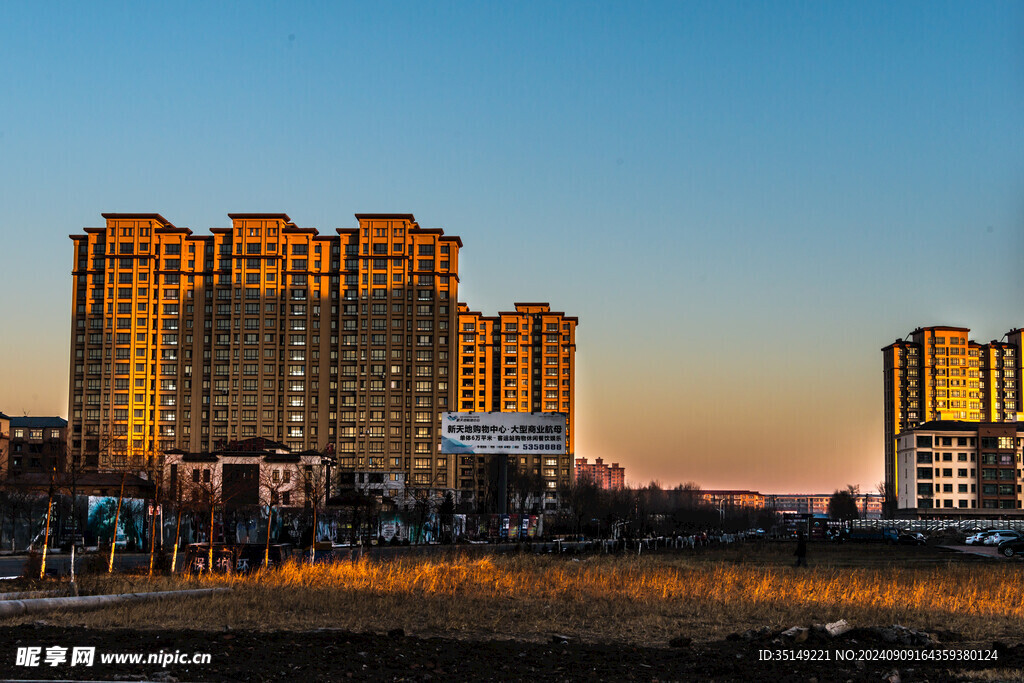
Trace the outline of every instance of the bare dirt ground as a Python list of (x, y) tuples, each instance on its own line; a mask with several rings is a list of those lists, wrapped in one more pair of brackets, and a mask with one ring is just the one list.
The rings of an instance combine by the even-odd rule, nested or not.
[[(419, 681), (438, 680), (469, 681), (664, 680), (889, 681), (1019, 680), (1024, 666), (1024, 646), (997, 645), (995, 660), (969, 662), (933, 661), (836, 661), (837, 651), (871, 654), (896, 647), (903, 655), (962, 651), (966, 644), (953, 642), (930, 648), (898, 646), (857, 634), (839, 641), (781, 645), (767, 641), (726, 640), (664, 648), (610, 644), (584, 644), (556, 638), (547, 643), (501, 640), (476, 641), (411, 637), (399, 633), (356, 633), (322, 630), (311, 632), (221, 632), (184, 631), (144, 633), (118, 630), (91, 631), (48, 625), (26, 625), (0, 629), (0, 675), (8, 679), (143, 680), (176, 681), (331, 681), (344, 680)], [(25, 667), (15, 665), (16, 649), (28, 646), (47, 648), (55, 645), (97, 648), (94, 666), (70, 665)], [(207, 665), (102, 664), (102, 654), (123, 653), (209, 653), (212, 661)], [(764, 651), (772, 653), (773, 661), (764, 661)]]

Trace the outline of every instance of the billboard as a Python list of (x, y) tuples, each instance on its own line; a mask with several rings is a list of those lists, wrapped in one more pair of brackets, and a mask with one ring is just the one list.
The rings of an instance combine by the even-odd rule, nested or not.
[(470, 412), (444, 412), (441, 421), (441, 452), (447, 454), (537, 454), (566, 454), (566, 416), (562, 413)]

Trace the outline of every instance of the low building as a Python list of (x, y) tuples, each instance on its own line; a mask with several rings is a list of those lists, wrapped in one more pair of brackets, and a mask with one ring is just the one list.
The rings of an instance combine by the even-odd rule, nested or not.
[(0, 411), (0, 478), (4, 477), (8, 471), (9, 442), (10, 434), (10, 418)]
[(279, 505), (286, 507), (305, 507), (313, 500), (325, 501), (329, 496), (329, 461), (316, 450), (293, 453), (283, 444), (256, 437), (240, 442), (227, 443), (223, 449), (210, 452), (169, 451), (165, 456), (164, 479), (167, 487), (164, 495), (185, 504), (206, 505), (212, 499), (229, 510), (253, 506)]
[[(765, 507), (779, 513), (816, 514), (828, 514), (828, 506), (833, 494), (765, 494)], [(880, 494), (854, 494), (853, 496), (861, 519), (881, 519), (884, 497)]]
[(1005, 516), (1024, 517), (1021, 466), (1024, 423), (948, 421), (927, 422), (897, 435), (897, 459), (898, 469), (897, 512), (900, 516), (921, 517), (980, 517)]
[(884, 496), (880, 494), (863, 494), (855, 497), (862, 519), (881, 519), (883, 516)]
[(24, 474), (41, 473), (49, 473), (53, 470), (60, 471), (65, 469), (67, 450), (67, 421), (59, 417), (34, 417), (24, 416), (5, 419), (4, 423), (9, 422), (10, 437), (6, 445), (7, 459), (4, 475), (14, 477)]
[(717, 508), (745, 508), (760, 509), (764, 507), (764, 495), (756, 491), (742, 490), (701, 490), (700, 495), (704, 503)]
[(574, 469), (575, 480), (586, 478), (595, 483), (602, 489), (620, 489), (625, 487), (625, 469), (617, 463), (607, 464), (599, 457), (592, 463), (588, 463), (587, 458), (576, 458)]

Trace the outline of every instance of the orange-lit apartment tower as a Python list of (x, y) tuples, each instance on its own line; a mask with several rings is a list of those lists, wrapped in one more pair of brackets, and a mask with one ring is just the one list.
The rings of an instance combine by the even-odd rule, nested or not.
[[(548, 303), (515, 303), (515, 310), (487, 317), (463, 304), (459, 306), (459, 363), (458, 410), (465, 412), (556, 412), (567, 415), (568, 453), (562, 456), (518, 456), (517, 467), (541, 478), (545, 489), (545, 508), (553, 508), (557, 487), (571, 480), (574, 457), (574, 428), (575, 332), (578, 319), (552, 310)], [(483, 458), (461, 455), (458, 480), (460, 489), (465, 493), (482, 490), (486, 483)]]
[(1008, 422), (1017, 420), (1019, 393), (1019, 347), (1008, 341), (1004, 342), (994, 340), (980, 349), (981, 369), (981, 385), (984, 389), (982, 407), (982, 420), (988, 422)]
[(1013, 351), (1012, 362), (1006, 362), (1010, 360), (1004, 356), (1004, 370), (1013, 370), (1013, 376), (1004, 376), (1004, 379), (1012, 379), (1016, 381), (1008, 386), (1004, 381), (1004, 390), (1013, 390), (1013, 395), (1004, 395), (1003, 406), (1004, 412), (1009, 410), (1006, 406), (1012, 406), (1012, 410), (1017, 414), (1019, 421), (1024, 415), (1024, 397), (1022, 393), (1024, 389), (1024, 340), (1022, 336), (1024, 331), (1019, 328), (1013, 328), (1005, 336)]
[(905, 340), (898, 340), (883, 348), (883, 378), (885, 461), (886, 485), (893, 500), (898, 489), (897, 454), (897, 434), (932, 421), (1011, 422), (1021, 419), (1015, 401), (1019, 399), (1020, 330), (1009, 333), (1012, 341), (983, 344), (968, 340), (969, 328), (946, 326), (916, 328)]
[(72, 455), (88, 467), (105, 470), (126, 466), (158, 472), (160, 454), (168, 450), (210, 451), (229, 441), (259, 436), (285, 443), (292, 451), (334, 449), (342, 470), (407, 481), (424, 488), (451, 486), (453, 467), (437, 451), (437, 414), (454, 404), (454, 332), (457, 316), (459, 238), (419, 226), (411, 214), (357, 214), (358, 228), (338, 229), (333, 236), (295, 225), (286, 214), (229, 214), (231, 227), (213, 229), (201, 237), (154, 214), (107, 214), (105, 227), (89, 228), (71, 238), (75, 242), (69, 411)]
[(923, 401), (920, 349), (913, 342), (898, 340), (882, 349), (883, 357), (884, 441), (885, 445), (884, 458), (885, 479), (890, 498), (895, 496), (897, 475), (895, 435), (907, 428), (919, 424)]

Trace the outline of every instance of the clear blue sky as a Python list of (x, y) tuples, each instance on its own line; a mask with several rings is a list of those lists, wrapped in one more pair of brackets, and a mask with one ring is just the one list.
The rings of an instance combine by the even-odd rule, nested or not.
[(984, 342), (1024, 323), (1024, 4), (1016, 2), (560, 3), (50, 3), (8, 2), (0, 9), (0, 411), (66, 414), (71, 255), (70, 234), (102, 223), (101, 212), (157, 212), (200, 233), (227, 224), (227, 212), (285, 211), (299, 224), (327, 230), (353, 226), (355, 212), (413, 212), (423, 225), (463, 237), (462, 299), (488, 313), (538, 299), (579, 317), (577, 455), (623, 462), (630, 481), (695, 482), (711, 487), (828, 491), (852, 482), (870, 490), (882, 477), (881, 347), (920, 325), (956, 323)]

